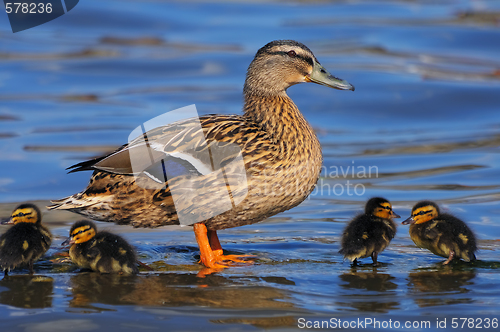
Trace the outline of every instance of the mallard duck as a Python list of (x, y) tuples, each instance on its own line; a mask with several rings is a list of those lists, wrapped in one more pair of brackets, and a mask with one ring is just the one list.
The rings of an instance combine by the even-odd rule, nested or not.
[(126, 240), (119, 236), (105, 231), (97, 232), (96, 225), (92, 222), (87, 220), (83, 220), (75, 223), (70, 230), (70, 237), (61, 245), (71, 245), (69, 255), (73, 263), (82, 268), (87, 268), (102, 273), (117, 273), (129, 275), (138, 273), (136, 254), (132, 247)]
[[(311, 82), (342, 90), (355, 90), (351, 84), (333, 76), (321, 65), (309, 48), (299, 42), (287, 40), (269, 42), (257, 52), (248, 69), (244, 89), (244, 115), (207, 115), (197, 119), (183, 120), (150, 130), (107, 156), (80, 163), (71, 167), (72, 171), (94, 170), (88, 186), (84, 191), (54, 202), (50, 209), (70, 210), (96, 220), (127, 224), (137, 227), (153, 227), (180, 224), (179, 216), (194, 215), (198, 218), (193, 225), (202, 263), (209, 268), (224, 268), (233, 263), (242, 261), (235, 255), (224, 255), (216, 231), (223, 229), (256, 223), (276, 214), (297, 206), (311, 193), (318, 179), (322, 163), (321, 146), (315, 133), (286, 92), (289, 87), (298, 83)], [(208, 161), (191, 152), (196, 151), (206, 151), (207, 147), (222, 149), (229, 145), (220, 158), (225, 172), (210, 172), (212, 157), (207, 157)], [(135, 158), (134, 162), (145, 163), (138, 173), (130, 158), (131, 154), (142, 144), (152, 147), (140, 158)], [(243, 175), (235, 171), (243, 185), (228, 185), (232, 175), (229, 169), (238, 168), (237, 160), (243, 163)], [(229, 188), (229, 208), (219, 209), (222, 193), (228, 196)], [(170, 171), (176, 174), (163, 181), (154, 168), (162, 170), (164, 175)], [(152, 166), (149, 162), (151, 151), (162, 155)], [(180, 193), (180, 198), (174, 201), (173, 193)], [(198, 189), (194, 197), (192, 188)]]
[(448, 258), (442, 265), (447, 265), (455, 258), (462, 259), (467, 262), (472, 261), (476, 259), (475, 254), (477, 248), (475, 235), (463, 221), (449, 214), (441, 213), (437, 204), (431, 201), (420, 201), (413, 208), (410, 217), (401, 223), (404, 224), (410, 224), (409, 233), (412, 240), (418, 247), (427, 249), (436, 255)]
[(379, 197), (369, 199), (365, 206), (365, 212), (355, 217), (344, 230), (341, 242), (341, 249), (339, 253), (343, 254), (345, 259), (352, 261), (353, 265), (356, 265), (358, 259), (371, 256), (374, 266), (378, 265), (377, 260), (378, 254), (386, 248), (394, 237), (396, 233), (396, 226), (392, 219), (401, 217), (393, 212), (391, 203), (387, 200)]
[(52, 236), (49, 230), (41, 224), (42, 215), (38, 207), (32, 204), (20, 204), (12, 213), (10, 219), (1, 222), (7, 224), (15, 224), (0, 237), (0, 267), (4, 270), (5, 276), (8, 276), (8, 272), (18, 266), (27, 264), (31, 275), (33, 272), (33, 263), (41, 257), (49, 248), (52, 240)]

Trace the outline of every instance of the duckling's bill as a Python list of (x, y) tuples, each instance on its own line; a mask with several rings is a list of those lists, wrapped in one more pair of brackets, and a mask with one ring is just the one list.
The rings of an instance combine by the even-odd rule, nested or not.
[(411, 224), (415, 223), (415, 221), (411, 215), (410, 217), (403, 221), (402, 224), (405, 225)]
[(6, 218), (2, 220), (1, 219), (0, 224), (13, 224), (15, 223), (13, 219), (11, 218)]
[(331, 74), (318, 62), (314, 60), (314, 64), (312, 72), (310, 75), (306, 75), (305, 80), (307, 82), (311, 82), (315, 83), (340, 90), (349, 90), (354, 91), (355, 89), (353, 85), (346, 81), (336, 77)]
[(71, 237), (69, 237), (60, 245), (64, 246), (73, 245), (75, 242), (73, 238)]

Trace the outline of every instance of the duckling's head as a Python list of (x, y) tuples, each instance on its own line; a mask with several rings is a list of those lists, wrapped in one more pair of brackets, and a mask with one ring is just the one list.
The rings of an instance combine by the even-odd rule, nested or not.
[(67, 240), (62, 243), (62, 245), (67, 245), (84, 243), (94, 239), (97, 232), (95, 224), (92, 222), (87, 220), (83, 220), (75, 223), (70, 230), (70, 236)]
[(27, 223), (32, 223), (37, 224), (41, 223), (41, 217), (42, 219), (41, 213), (38, 207), (29, 203), (25, 203), (27, 204), (22, 204), (17, 207), (12, 213), (10, 218), (2, 223), (8, 224)]
[(272, 95), (280, 95), (285, 94), (285, 90), (294, 84), (306, 82), (311, 82), (342, 90), (354, 90), (354, 87), (346, 81), (338, 78), (332, 75), (322, 66), (308, 47), (301, 43), (291, 40), (278, 40), (271, 42), (259, 49), (248, 69), (244, 90), (245, 94), (265, 96)]
[(416, 204), (413, 208), (411, 214), (409, 218), (402, 222), (402, 224), (419, 224), (427, 222), (439, 216), (440, 212), (439, 208), (437, 204), (431, 201), (421, 201)]
[(387, 200), (383, 198), (379, 197), (374, 197), (369, 200), (366, 204), (365, 209), (365, 214), (374, 216), (385, 219), (400, 218), (400, 216), (393, 212), (391, 203)]

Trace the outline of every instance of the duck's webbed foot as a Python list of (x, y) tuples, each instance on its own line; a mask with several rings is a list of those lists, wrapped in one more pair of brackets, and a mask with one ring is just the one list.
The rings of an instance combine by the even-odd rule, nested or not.
[(240, 263), (251, 264), (254, 262), (245, 260), (246, 258), (256, 257), (252, 255), (223, 255), (223, 251), (217, 236), (216, 231), (208, 231), (204, 223), (196, 223), (194, 226), (195, 235), (200, 249), (200, 260), (202, 264), (209, 268), (217, 270), (223, 269), (228, 267), (231, 265)]
[(222, 262), (225, 264), (231, 265), (235, 263), (253, 264), (253, 261), (247, 260), (249, 259), (257, 257), (253, 255), (224, 255), (223, 250), (220, 244), (216, 231), (208, 230), (207, 232), (210, 245), (211, 248), (217, 261)]

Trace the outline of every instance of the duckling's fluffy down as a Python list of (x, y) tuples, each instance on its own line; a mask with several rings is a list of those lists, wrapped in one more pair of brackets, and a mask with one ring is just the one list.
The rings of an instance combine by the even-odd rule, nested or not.
[(355, 259), (364, 258), (371, 256), (373, 252), (379, 253), (385, 249), (396, 234), (396, 225), (392, 220), (380, 218), (365, 214), (361, 214), (354, 219), (346, 228), (343, 233), (340, 252), (347, 259), (354, 261)]
[(5, 270), (11, 270), (18, 266), (37, 260), (49, 249), (51, 242), (51, 233), (47, 228), (40, 224), (24, 223), (19, 223), (10, 227), (0, 238), (0, 267)]
[(133, 248), (120, 236), (105, 231), (101, 231), (96, 234), (95, 238), (91, 241), (79, 244), (74, 244), (70, 249), (70, 257), (74, 263), (83, 268), (88, 268), (101, 273), (113, 273), (134, 274), (138, 274), (137, 261), (136, 256)]
[(439, 214), (439, 216), (431, 221), (419, 224), (412, 224), (410, 227), (410, 237), (418, 247), (424, 248), (429, 250), (436, 255), (448, 258), (452, 249), (455, 253), (455, 257), (460, 258), (467, 262), (475, 260), (475, 253), (477, 249), (476, 238), (474, 234), (464, 222), (450, 214)]

